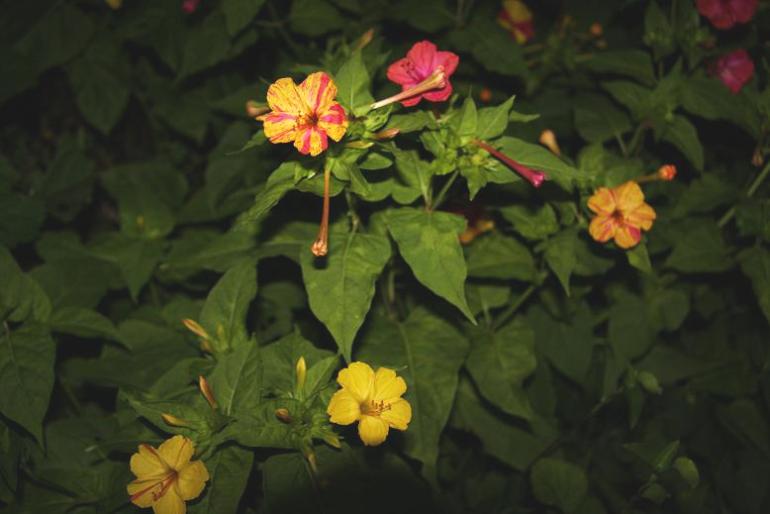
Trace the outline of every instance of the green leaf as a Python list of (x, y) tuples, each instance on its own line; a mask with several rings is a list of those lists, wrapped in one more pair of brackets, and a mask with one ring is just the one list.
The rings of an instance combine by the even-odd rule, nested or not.
[(20, 243), (30, 242), (37, 236), (45, 218), (45, 206), (40, 198), (28, 196), (10, 192), (0, 191), (0, 244), (12, 247)]
[(518, 204), (503, 207), (498, 210), (506, 221), (513, 225), (513, 229), (522, 236), (527, 239), (536, 241), (544, 239), (558, 231), (559, 225), (554, 209), (549, 204), (545, 204), (533, 210), (531, 206)]
[(317, 363), (333, 356), (332, 352), (319, 349), (295, 331), (283, 337), (279, 340), (263, 347), (264, 376), (263, 380), (264, 386), (276, 395), (285, 396), (293, 393), (295, 386), (295, 367), (298, 359), (303, 356), (310, 371)]
[(130, 94), (125, 66), (126, 59), (112, 38), (104, 36), (99, 38), (91, 44), (87, 52), (75, 61), (69, 69), (69, 76), (78, 106), (88, 122), (104, 134), (108, 134), (119, 120), (127, 106)]
[(652, 95), (652, 91), (635, 83), (626, 81), (614, 81), (610, 82), (605, 82), (601, 84), (603, 88), (609, 92), (618, 102), (628, 108), (637, 120), (643, 119), (648, 113)]
[(85, 154), (80, 144), (71, 136), (64, 136), (58, 145), (56, 155), (38, 186), (40, 196), (45, 199), (46, 206), (49, 212), (61, 220), (67, 222), (72, 221), (81, 209), (91, 202), (95, 165)]
[(400, 133), (407, 133), (419, 131), (426, 127), (435, 128), (437, 125), (435, 115), (429, 111), (418, 110), (407, 114), (397, 114), (390, 117), (386, 129), (391, 129), (395, 128), (399, 129)]
[(588, 482), (585, 472), (579, 467), (569, 462), (554, 458), (543, 458), (535, 463), (532, 469), (530, 478), (534, 494), (538, 501), (546, 505), (556, 507), (566, 513), (571, 513), (577, 510), (587, 494)]
[(559, 320), (554, 318), (538, 305), (527, 312), (527, 319), (534, 330), (536, 337), (535, 341), (539, 353), (545, 356), (559, 371), (579, 384), (583, 383), (591, 363), (594, 344), (593, 327), (593, 321), (591, 315), (583, 308), (565, 320)]
[(240, 500), (246, 488), (253, 464), (254, 458), (253, 452), (235, 445), (221, 446), (205, 463), (211, 479), (200, 499), (189, 504), (190, 514), (237, 514)]
[[(396, 160), (396, 167), (399, 173), (399, 176), (408, 187), (410, 189), (422, 195), (426, 202), (430, 199), (431, 192), (430, 185), (430, 167), (428, 163), (419, 158), (418, 154), (415, 150), (405, 151), (399, 150), (394, 148), (394, 153)], [(398, 200), (395, 196), (394, 191), (394, 199)]]
[(117, 265), (133, 299), (137, 299), (141, 290), (151, 277), (162, 256), (164, 242), (155, 240), (136, 239), (116, 233), (110, 233), (92, 247), (93, 254), (100, 258)]
[(624, 133), (630, 131), (632, 127), (630, 120), (627, 114), (619, 109), (611, 102), (603, 97), (591, 95), (578, 98), (575, 103), (575, 127), (579, 134), (588, 142), (603, 142), (616, 137), (620, 137)]
[(313, 37), (317, 37), (327, 33), (344, 27), (345, 23), (345, 19), (339, 11), (335, 7), (324, 0), (293, 0), (289, 14), (289, 20), (292, 30), (303, 35)]
[(98, 312), (88, 309), (72, 306), (65, 306), (55, 310), (52, 315), (50, 321), (50, 327), (53, 332), (60, 332), (88, 338), (98, 338), (105, 337), (114, 341), (121, 342), (119, 334), (113, 323), (107, 318)]
[(645, 273), (650, 274), (653, 272), (652, 267), (646, 245), (644, 243), (640, 243), (631, 249), (626, 251), (627, 258), (630, 265)]
[(685, 273), (704, 273), (725, 271), (732, 266), (731, 260), (720, 230), (712, 221), (693, 224), (679, 236), (674, 243), (673, 250), (666, 261), (666, 266)]
[(0, 396), (0, 413), (16, 422), (30, 432), (41, 445), (43, 444), (42, 422), (47, 410), (54, 382), (55, 343), (46, 328), (37, 324), (25, 324), (12, 332), (6, 328), (0, 334), (0, 389), (6, 393)]
[(264, 4), (264, 0), (223, 0), (222, 9), (224, 13), (227, 30), (230, 35), (234, 36), (240, 32), (244, 27), (248, 26)]
[(734, 95), (723, 83), (713, 77), (693, 77), (682, 83), (681, 105), (686, 111), (709, 120), (727, 120), (743, 128), (754, 137), (758, 136), (760, 128), (760, 118), (756, 108), (745, 94)]
[(484, 406), (482, 400), (474, 390), (468, 378), (460, 380), (454, 409), (452, 413), (451, 423), (453, 427), (473, 433), (481, 440), (485, 453), (519, 471), (524, 471), (548, 447), (549, 441), (539, 439), (530, 433), (515, 426), (507, 420), (497, 415)]
[(770, 252), (760, 247), (754, 247), (743, 252), (740, 256), (740, 262), (743, 273), (750, 279), (752, 286), (760, 307), (766, 318), (770, 323)]
[(671, 24), (668, 18), (655, 0), (649, 3), (645, 12), (644, 27), (645, 28), (644, 39), (645, 44), (653, 49), (656, 61), (666, 56), (673, 52), (675, 48), (674, 39), (675, 32), (672, 29)]
[(325, 259), (316, 259), (308, 249), (300, 253), (300, 260), (303, 277), (311, 309), (318, 319), (322, 321), (334, 338), (344, 358), (350, 362), (355, 337), (364, 321), (369, 310), (375, 291), (375, 283), (391, 255), (391, 245), (386, 237), (355, 232), (347, 233), (339, 231), (331, 233), (329, 253)]
[(476, 136), (478, 124), (478, 115), (475, 103), (472, 98), (468, 97), (464, 102), (461, 108), (455, 112), (449, 123), (450, 126), (458, 137), (464, 140)]
[(568, 296), (570, 293), (570, 278), (577, 264), (576, 251), (576, 247), (578, 234), (575, 229), (569, 228), (559, 233), (547, 241), (544, 257), (548, 265), (556, 275)]
[(218, 360), (217, 364), (210, 376), (209, 381), (218, 404), (224, 414), (229, 415), (240, 413), (248, 413), (256, 409), (261, 402), (263, 369), (262, 356), (259, 346), (256, 341), (252, 340), (237, 347), (233, 352), (222, 355)]
[(471, 332), (472, 347), (466, 362), (466, 366), (481, 393), (490, 401), (507, 413), (527, 419), (532, 416), (532, 411), (526, 394), (522, 386), (523, 381), (536, 369), (536, 361), (534, 352), (535, 336), (533, 331), (522, 318), (516, 318), (495, 332), (485, 329), (478, 329)]
[(585, 64), (588, 69), (597, 73), (601, 73), (621, 75), (635, 79), (647, 85), (654, 85), (655, 81), (655, 75), (653, 67), (653, 63), (648, 52), (637, 50), (613, 50), (592, 54)]
[(227, 271), (210, 291), (200, 315), (200, 323), (210, 335), (213, 348), (217, 353), (225, 352), (229, 349), (235, 350), (242, 345), (250, 344), (246, 328), (246, 316), (249, 307), (257, 292), (257, 273), (255, 263), (246, 261)]
[(18, 322), (28, 320), (47, 322), (51, 313), (51, 304), (49, 298), (35, 280), (23, 273), (8, 250), (0, 245), (0, 319)]
[(665, 127), (660, 135), (661, 139), (670, 143), (676, 147), (690, 162), (697, 170), (702, 171), (704, 166), (704, 151), (696, 129), (693, 124), (684, 117), (679, 115), (675, 115), (670, 123)]
[(398, 370), (405, 380), (408, 387), (405, 397), (411, 404), (413, 414), (408, 429), (403, 433), (404, 453), (424, 463), (423, 475), (435, 482), (439, 439), (450, 414), (458, 381), (458, 373), (467, 353), (468, 341), (449, 323), (421, 308), (412, 309), (407, 320), (403, 323), (377, 318), (367, 331), (356, 354), (356, 359), (365, 361), (375, 366), (384, 366)]
[(285, 194), (294, 189), (295, 185), (295, 173), (298, 165), (294, 162), (290, 161), (283, 163), (271, 174), (266, 183), (263, 190), (258, 193), (253, 204), (248, 210), (238, 217), (237, 223), (237, 227), (244, 230), (252, 228), (282, 199)]
[(654, 342), (654, 335), (646, 315), (647, 308), (645, 300), (632, 294), (624, 293), (615, 298), (609, 313), (609, 319), (607, 337), (617, 356), (629, 361), (643, 355)]
[(515, 99), (515, 94), (503, 103), (495, 107), (485, 107), (478, 110), (478, 128), (475, 135), (480, 139), (488, 140), (502, 135), (508, 124), (508, 118)]
[[(573, 181), (581, 177), (581, 173), (577, 170), (564, 162), (543, 147), (510, 137), (503, 137), (496, 142), (503, 153), (517, 162), (538, 171), (545, 172), (548, 178), (567, 191), (571, 191), (573, 187)], [(514, 173), (512, 169), (509, 173)]]
[(225, 17), (222, 12), (214, 11), (205, 18), (202, 23), (196, 25), (188, 32), (183, 51), (179, 77), (184, 78), (207, 69), (225, 60), (231, 48), (230, 38), (225, 25)]
[(466, 264), (457, 234), (464, 230), (466, 222), (462, 217), (445, 212), (427, 211), (410, 208), (401, 208), (387, 211), (386, 221), (389, 231), (398, 245), (401, 254), (420, 282), (436, 294), (454, 305), (463, 312), (468, 319), (475, 323), (474, 318), (467, 304), (464, 287), (467, 271)]
[(467, 264), (469, 276), (482, 278), (515, 279), (525, 281), (531, 281), (535, 279), (537, 272), (533, 258), (528, 248), (520, 243), (515, 239), (495, 233), (477, 239), (468, 251)]
[(335, 76), (335, 84), (337, 85), (338, 93), (337, 100), (347, 109), (348, 113), (355, 113), (357, 108), (367, 108), (374, 100), (370, 92), (370, 85), (371, 81), (366, 67), (362, 59), (360, 50), (357, 50), (352, 53), (350, 58), (345, 62)]
[(493, 17), (477, 16), (470, 24), (460, 29), (451, 32), (449, 38), (453, 45), (458, 49), (469, 52), (485, 68), (490, 71), (510, 76), (527, 77), (529, 73), (528, 69), (519, 46), (512, 42), (510, 35), (493, 21)]

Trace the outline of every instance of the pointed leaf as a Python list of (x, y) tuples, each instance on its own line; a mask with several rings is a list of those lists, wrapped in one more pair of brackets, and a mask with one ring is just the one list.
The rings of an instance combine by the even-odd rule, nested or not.
[(248, 344), (248, 339), (246, 327), (246, 315), (251, 301), (255, 298), (257, 291), (257, 273), (255, 264), (249, 260), (232, 268), (223, 275), (208, 295), (200, 316), (200, 323), (211, 336), (215, 351), (220, 352), (230, 349), (234, 349), (243, 344)]

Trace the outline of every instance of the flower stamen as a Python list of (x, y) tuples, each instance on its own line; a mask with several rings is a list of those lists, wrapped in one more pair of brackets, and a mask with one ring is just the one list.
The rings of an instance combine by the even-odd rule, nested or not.
[(431, 90), (436, 89), (443, 89), (446, 85), (446, 74), (443, 66), (437, 66), (430, 76), (416, 85), (397, 94), (379, 101), (371, 104), (370, 109), (376, 109), (387, 105), (414, 97)]

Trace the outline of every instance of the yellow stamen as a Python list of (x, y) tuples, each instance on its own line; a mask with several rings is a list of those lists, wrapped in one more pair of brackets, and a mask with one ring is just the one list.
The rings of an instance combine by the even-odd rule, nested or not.
[(381, 401), (369, 400), (371, 401), (365, 402), (361, 405), (361, 412), (366, 415), (373, 416), (380, 416), (382, 413), (391, 409), (391, 405), (383, 400)]
[(445, 87), (446, 83), (446, 76), (442, 66), (438, 66), (430, 76), (415, 86), (390, 97), (371, 104), (370, 109), (375, 109), (410, 98), (434, 89), (439, 89)]

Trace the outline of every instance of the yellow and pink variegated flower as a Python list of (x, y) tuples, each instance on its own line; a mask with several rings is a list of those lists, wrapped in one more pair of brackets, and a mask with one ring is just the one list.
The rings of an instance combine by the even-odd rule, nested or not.
[(641, 239), (641, 232), (650, 230), (656, 217), (654, 209), (644, 201), (645, 197), (638, 183), (634, 181), (630, 181), (611, 189), (604, 187), (598, 189), (588, 201), (588, 208), (597, 215), (592, 219), (589, 228), (590, 234), (594, 240), (602, 243), (613, 239), (620, 248), (627, 249), (637, 245)]
[(290, 78), (281, 78), (270, 86), (267, 93), (267, 102), (272, 112), (257, 118), (264, 122), (264, 133), (271, 143), (292, 143), (299, 152), (306, 155), (317, 156), (328, 148), (328, 138), (339, 142), (344, 135), (348, 125), (347, 116), (342, 106), (336, 102), (337, 88), (327, 73), (317, 72), (308, 76), (299, 86)]

